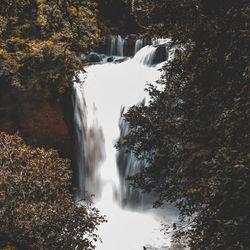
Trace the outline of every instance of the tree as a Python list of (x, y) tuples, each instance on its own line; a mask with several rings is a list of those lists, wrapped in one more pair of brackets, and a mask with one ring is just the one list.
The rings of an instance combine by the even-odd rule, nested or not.
[(0, 81), (2, 85), (4, 83), (24, 86), (32, 89), (34, 85), (41, 84), (44, 89), (53, 89), (60, 93), (67, 85), (67, 81), (72, 79), (76, 71), (81, 69), (82, 65), (81, 61), (78, 57), (80, 53), (90, 52), (99, 40), (99, 31), (96, 18), (97, 4), (90, 0), (85, 1), (77, 0), (27, 0), (23, 1), (19, 0), (3, 0), (0, 4)]
[(25, 145), (22, 139), (17, 135), (11, 135), (1, 132), (0, 135), (0, 208), (0, 247), (4, 247), (9, 243), (18, 249), (94, 249), (94, 242), (99, 239), (95, 232), (99, 224), (105, 221), (96, 209), (89, 205), (80, 205), (74, 202), (70, 193), (71, 179), (71, 174), (69, 160), (59, 158), (58, 153), (54, 150), (50, 150), (46, 151), (42, 148), (31, 148)]
[(160, 205), (166, 201), (170, 201), (178, 207), (180, 212), (180, 221), (186, 221), (188, 226), (176, 232), (176, 237), (188, 236), (190, 249), (249, 249), (249, 218), (250, 200), (248, 196), (250, 171), (248, 163), (248, 152), (249, 128), (248, 124), (249, 106), (248, 98), (249, 92), (249, 67), (247, 46), (248, 42), (248, 23), (247, 14), (248, 6), (246, 1), (197, 1), (193, 0), (181, 1), (177, 0), (155, 1), (134, 0), (133, 9), (139, 22), (149, 24), (153, 33), (158, 32), (172, 38), (173, 45), (177, 46), (174, 60), (165, 65), (163, 77), (158, 83), (164, 85), (164, 90), (160, 91), (152, 85), (148, 88), (151, 98), (149, 106), (132, 107), (125, 116), (131, 127), (131, 133), (118, 145), (132, 151), (140, 158), (146, 159), (149, 163), (136, 176), (132, 177), (133, 185), (147, 191), (154, 190), (161, 195), (156, 204)]

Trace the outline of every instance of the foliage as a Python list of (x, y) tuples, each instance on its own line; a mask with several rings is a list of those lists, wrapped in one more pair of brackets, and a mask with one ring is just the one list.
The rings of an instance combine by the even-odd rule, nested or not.
[(156, 205), (160, 205), (167, 200), (173, 203), (180, 209), (180, 221), (187, 221), (187, 226), (181, 230), (176, 231), (176, 238), (183, 236), (188, 236), (190, 249), (248, 249), (250, 245), (249, 236), (249, 220), (250, 201), (248, 193), (250, 186), (249, 151), (249, 66), (247, 45), (249, 44), (248, 23), (247, 13), (249, 9), (247, 1), (219, 0), (221, 1), (195, 0), (165, 0), (155, 1), (134, 0), (133, 9), (137, 16), (137, 21), (149, 24), (154, 32), (160, 32), (172, 38), (173, 44), (177, 46), (174, 60), (164, 66), (162, 79), (158, 82), (165, 88), (162, 92), (152, 85), (148, 88), (151, 98), (149, 106), (132, 107), (125, 116), (131, 127), (131, 133), (118, 145), (133, 151), (140, 158), (147, 159), (149, 166), (142, 169), (140, 173), (132, 178), (134, 186), (139, 187), (147, 191), (154, 190), (159, 193), (160, 197)]
[(75, 0), (2, 0), (0, 4), (0, 83), (4, 82), (21, 85), (25, 85), (31, 88), (36, 84), (41, 84), (44, 88), (48, 87), (54, 89), (56, 86), (60, 93), (70, 79), (75, 75), (75, 71), (81, 69), (82, 65), (78, 56), (80, 52), (89, 52), (95, 45), (99, 38), (99, 32), (96, 18), (97, 4), (89, 0), (85, 1)]
[(25, 145), (22, 139), (17, 135), (10, 135), (0, 132), (0, 191), (0, 219), (1, 223), (0, 228), (0, 240), (2, 248), (9, 243), (19, 249), (94, 249), (94, 242), (99, 238), (94, 232), (100, 223), (104, 222), (104, 218), (100, 216), (98, 210), (88, 205), (78, 205), (72, 199), (69, 188), (71, 185), (71, 173), (69, 160), (59, 158), (58, 153), (53, 150), (46, 151), (42, 148), (33, 149)]

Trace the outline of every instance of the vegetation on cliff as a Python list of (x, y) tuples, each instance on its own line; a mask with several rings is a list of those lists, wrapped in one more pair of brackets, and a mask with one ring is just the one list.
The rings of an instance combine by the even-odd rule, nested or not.
[(58, 92), (63, 92), (68, 80), (71, 80), (77, 70), (82, 68), (81, 61), (78, 57), (80, 52), (90, 52), (96, 44), (99, 38), (99, 31), (96, 16), (97, 4), (90, 0), (85, 1), (77, 0), (2, 0), (0, 4), (0, 84), (24, 85), (31, 89), (37, 84), (41, 84), (44, 90), (49, 89)]
[(33, 149), (24, 144), (23, 140), (17, 135), (11, 135), (1, 132), (0, 135), (0, 198), (0, 247), (4, 247), (9, 243), (19, 249), (94, 249), (94, 243), (98, 238), (95, 232), (99, 224), (105, 221), (96, 209), (88, 205), (80, 206), (73, 201), (70, 191), (72, 173), (71, 173), (69, 160), (59, 158), (57, 151), (53, 150), (46, 151), (42, 148)]
[(156, 205), (160, 205), (166, 201), (174, 203), (180, 209), (180, 221), (187, 225), (176, 230), (176, 239), (185, 236), (191, 249), (248, 249), (250, 245), (249, 236), (249, 220), (250, 201), (248, 193), (250, 188), (249, 147), (249, 59), (248, 55), (249, 33), (248, 13), (249, 9), (247, 1), (222, 0), (218, 1), (174, 0), (133, 0), (128, 2), (139, 23), (150, 26), (152, 31), (172, 38), (173, 44), (179, 46), (175, 54), (175, 59), (164, 67), (164, 74), (159, 82), (163, 87), (162, 91), (150, 85), (148, 89), (151, 99), (148, 106), (133, 106), (125, 116), (131, 127), (131, 132), (119, 145), (135, 152), (136, 156), (147, 160), (149, 165), (141, 169), (141, 172), (131, 178), (134, 185), (147, 191), (153, 190), (159, 193), (160, 197)]

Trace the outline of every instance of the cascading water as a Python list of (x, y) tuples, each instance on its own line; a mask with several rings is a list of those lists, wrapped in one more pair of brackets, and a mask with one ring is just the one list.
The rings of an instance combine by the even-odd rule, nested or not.
[(135, 50), (134, 54), (135, 54), (144, 46), (144, 42), (143, 39), (137, 39), (135, 45)]
[(74, 132), (75, 130), (74, 139), (74, 151), (75, 155), (74, 156), (74, 164), (73, 162), (74, 168), (74, 174), (73, 179), (74, 185), (77, 190), (75, 195), (77, 200), (81, 199), (83, 197), (85, 189), (86, 178), (87, 172), (86, 174), (85, 152), (86, 133), (85, 135), (86, 127), (86, 116), (85, 109), (86, 111), (85, 104), (83, 94), (80, 90), (80, 86), (78, 84), (74, 83), (73, 84), (73, 96), (74, 118)]
[[(80, 189), (86, 188), (89, 192), (95, 195), (95, 206), (100, 209), (102, 213), (107, 215), (108, 222), (100, 226), (98, 233), (103, 238), (103, 243), (97, 243), (97, 249), (102, 250), (132, 250), (143, 249), (143, 246), (152, 245), (157, 249), (163, 249), (164, 244), (169, 244), (169, 239), (164, 239), (164, 235), (160, 230), (160, 226), (159, 217), (157, 217), (157, 211), (131, 211), (123, 208), (124, 202), (128, 203), (132, 202), (134, 207), (140, 207), (143, 199), (143, 194), (136, 192), (129, 188), (128, 183), (125, 179), (126, 175), (130, 175), (137, 171), (137, 166), (143, 163), (136, 160), (133, 155), (124, 155), (120, 152), (117, 160), (117, 153), (114, 146), (120, 136), (126, 134), (126, 126), (120, 118), (122, 108), (123, 111), (141, 101), (145, 98), (146, 94), (144, 90), (146, 86), (146, 82), (154, 82), (160, 78), (160, 65), (153, 67), (149, 67), (152, 63), (154, 53), (156, 48), (152, 46), (146, 46), (137, 52), (134, 58), (123, 62), (119, 64), (109, 63), (91, 65), (85, 68), (86, 73), (82, 73), (78, 76), (84, 83), (84, 102), (83, 99), (82, 89), (74, 85), (75, 95), (75, 119), (78, 148), (76, 152), (79, 154), (78, 163), (79, 185)], [(172, 209), (164, 210), (165, 220), (172, 221), (176, 219), (176, 211)], [(79, 127), (84, 129), (80, 132), (77, 132)], [(86, 120), (81, 118), (86, 116)], [(117, 161), (120, 168), (117, 167)], [(122, 165), (119, 161), (123, 161)], [(78, 107), (79, 104), (82, 108)]]
[[(109, 36), (103, 38), (103, 46), (101, 50), (103, 54), (91, 53), (94, 59), (99, 58), (99, 61), (107, 61), (111, 62), (117, 59), (120, 63), (121, 57), (128, 56), (136, 56), (135, 60), (142, 60), (138, 63), (143, 63), (149, 66), (167, 60), (168, 56), (168, 45), (171, 40), (163, 38), (153, 38), (151, 39), (144, 37), (137, 39), (127, 37), (123, 38), (119, 35), (113, 35)], [(105, 55), (110, 57), (108, 59)], [(162, 49), (166, 47), (166, 50)], [(140, 54), (137, 53), (140, 51)]]
[(123, 38), (119, 35), (117, 37), (117, 49), (118, 47), (117, 52), (118, 56), (123, 56), (124, 55), (123, 50), (124, 52), (124, 44), (125, 42)]
[(100, 192), (100, 178), (98, 170), (98, 167), (105, 158), (104, 145), (104, 137), (101, 129), (95, 116), (95, 107), (93, 107), (92, 115), (91, 119), (92, 123), (87, 124), (87, 116), (91, 115), (87, 113), (87, 109), (84, 95), (83, 90), (83, 86), (77, 83), (73, 83), (73, 96), (74, 118), (74, 132), (75, 130), (74, 139), (74, 154), (74, 171), (73, 182), (76, 189), (75, 196), (76, 200), (81, 200), (85, 198), (85, 189), (91, 194), (96, 194), (97, 196)]
[[(117, 164), (120, 180), (120, 189), (121, 205), (124, 207), (128, 207), (130, 208), (144, 210), (152, 207), (152, 205), (156, 198), (156, 194), (150, 193), (152, 194), (144, 193), (138, 189), (134, 189), (130, 184), (129, 180), (127, 180), (127, 177), (137, 174), (142, 166), (147, 166), (148, 163), (146, 161), (138, 160), (132, 152), (128, 152), (127, 153), (125, 149), (121, 149), (118, 151)], [(120, 116), (119, 123), (120, 132), (119, 141), (122, 142), (124, 137), (130, 132), (129, 124), (126, 121), (123, 116), (125, 108), (126, 107), (122, 107)], [(138, 105), (145, 105), (145, 98), (143, 101), (138, 103)]]
[(147, 46), (144, 47), (135, 54), (134, 59), (136, 61), (140, 64), (144, 64), (150, 66), (154, 65), (153, 64), (153, 62), (157, 48), (158, 47), (155, 47), (147, 45)]
[(111, 35), (113, 36), (105, 37), (104, 38), (104, 53), (109, 54), (107, 55), (118, 56), (123, 56), (124, 54), (124, 46), (125, 40), (119, 35)]

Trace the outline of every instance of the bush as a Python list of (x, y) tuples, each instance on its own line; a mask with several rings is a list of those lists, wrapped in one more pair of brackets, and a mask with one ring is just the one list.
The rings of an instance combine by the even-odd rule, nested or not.
[(57, 151), (53, 150), (46, 151), (42, 148), (33, 149), (24, 144), (23, 140), (17, 135), (9, 135), (2, 132), (0, 135), (0, 174), (1, 178), (0, 183), (0, 219), (1, 223), (0, 228), (0, 246), (4, 247), (9, 243), (19, 249), (39, 249), (43, 248), (52, 249), (94, 249), (94, 242), (99, 238), (94, 232), (100, 223), (104, 222), (104, 218), (100, 216), (98, 210), (88, 205), (80, 206), (73, 201), (70, 191), (71, 179), (70, 160), (59, 158)]

